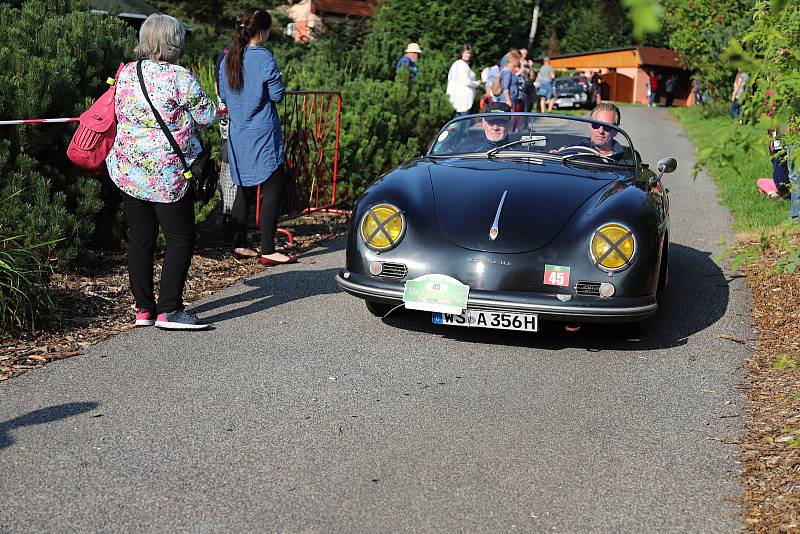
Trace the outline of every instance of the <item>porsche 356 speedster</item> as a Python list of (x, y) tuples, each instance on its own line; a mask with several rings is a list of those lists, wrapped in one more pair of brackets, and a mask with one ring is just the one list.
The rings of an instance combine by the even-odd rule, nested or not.
[[(446, 124), (423, 157), (399, 166), (376, 180), (355, 203), (346, 252), (346, 266), (335, 278), (344, 291), (365, 301), (370, 312), (381, 317), (399, 306), (428, 312), (435, 324), (538, 331), (541, 321), (558, 321), (570, 326), (590, 322), (639, 322), (654, 314), (668, 278), (669, 252), (669, 207), (667, 191), (661, 184), (662, 175), (676, 168), (673, 157), (660, 160), (655, 173), (640, 158), (628, 135), (616, 125), (576, 117), (523, 113), (486, 113), (454, 119)], [(602, 148), (596, 141), (606, 135)]]

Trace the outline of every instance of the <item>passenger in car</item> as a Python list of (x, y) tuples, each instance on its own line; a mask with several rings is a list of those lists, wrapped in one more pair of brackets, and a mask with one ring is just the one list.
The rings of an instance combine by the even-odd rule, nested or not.
[(473, 152), (482, 152), (487, 151), (502, 145), (507, 142), (508, 129), (511, 126), (512, 118), (503, 115), (511, 110), (510, 106), (503, 102), (492, 102), (486, 109), (486, 113), (496, 114), (496, 116), (484, 117), (482, 120), (482, 126), (484, 135), (483, 139), (479, 140), (470, 151)]
[[(503, 115), (512, 110), (505, 102), (492, 102), (486, 106), (485, 112), (495, 116), (482, 117), (481, 122), (483, 135), (478, 134), (478, 138), (474, 140), (466, 140), (465, 136), (470, 136), (469, 128), (458, 127), (457, 122), (450, 132), (449, 137), (445, 142), (447, 148), (443, 148), (442, 152), (464, 153), (477, 152), (484, 152), (502, 145), (507, 142), (508, 130), (512, 122), (512, 117)], [(464, 119), (471, 122), (476, 119)]]

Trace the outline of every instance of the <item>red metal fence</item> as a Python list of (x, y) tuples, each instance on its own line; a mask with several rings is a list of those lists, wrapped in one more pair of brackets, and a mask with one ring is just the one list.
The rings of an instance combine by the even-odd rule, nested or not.
[(283, 137), (290, 180), (287, 192), (288, 208), (284, 218), (291, 218), (304, 214), (319, 211), (332, 211), (336, 203), (338, 168), (340, 125), (342, 102), (341, 93), (334, 91), (288, 91), (284, 100), (282, 118)]

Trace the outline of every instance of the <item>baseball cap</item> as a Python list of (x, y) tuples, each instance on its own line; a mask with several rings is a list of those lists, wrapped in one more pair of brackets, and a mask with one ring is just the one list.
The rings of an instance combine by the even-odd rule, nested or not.
[(485, 113), (504, 112), (510, 112), (511, 110), (510, 106), (504, 102), (498, 101), (494, 101), (496, 102), (492, 102), (485, 107)]

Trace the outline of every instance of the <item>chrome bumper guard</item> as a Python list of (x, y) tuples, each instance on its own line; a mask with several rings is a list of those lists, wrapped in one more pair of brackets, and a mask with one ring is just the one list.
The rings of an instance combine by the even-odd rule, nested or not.
[[(653, 297), (604, 299), (608, 302), (608, 306), (596, 306), (598, 298), (592, 298), (592, 302), (580, 303), (574, 302), (575, 296), (572, 301), (553, 303), (556, 295), (528, 295), (478, 290), (470, 290), (467, 305), (468, 309), (529, 314), (537, 314), (543, 320), (593, 322), (630, 322), (646, 318), (654, 314), (659, 308)], [(382, 303), (399, 305), (403, 302), (404, 282), (381, 280), (368, 276), (356, 274), (343, 269), (336, 277), (336, 281), (343, 290), (358, 298)]]

